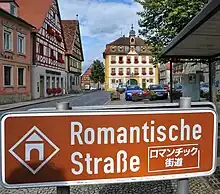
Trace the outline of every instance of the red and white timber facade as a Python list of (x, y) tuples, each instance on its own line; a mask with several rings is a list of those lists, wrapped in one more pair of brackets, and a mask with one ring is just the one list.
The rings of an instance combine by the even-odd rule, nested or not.
[(32, 98), (36, 99), (43, 97), (47, 97), (51, 94), (48, 94), (48, 89), (57, 88), (61, 88), (63, 93), (65, 93), (67, 85), (67, 74), (65, 64), (65, 45), (62, 32), (61, 21), (58, 4), (57, 0), (54, 0), (52, 5), (47, 14), (42, 26), (38, 32), (34, 33), (33, 38), (33, 55), (32, 78)]

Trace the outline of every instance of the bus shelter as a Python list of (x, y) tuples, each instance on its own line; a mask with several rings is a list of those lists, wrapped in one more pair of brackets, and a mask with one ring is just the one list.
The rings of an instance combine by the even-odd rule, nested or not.
[(172, 88), (173, 82), (173, 62), (199, 62), (208, 64), (209, 74), (209, 101), (213, 101), (213, 94), (215, 87), (215, 62), (220, 60), (220, 0), (210, 0), (206, 6), (191, 20), (177, 36), (173, 39), (169, 45), (162, 50), (160, 57), (170, 61), (170, 78), (171, 92), (170, 99), (173, 103), (173, 92)]

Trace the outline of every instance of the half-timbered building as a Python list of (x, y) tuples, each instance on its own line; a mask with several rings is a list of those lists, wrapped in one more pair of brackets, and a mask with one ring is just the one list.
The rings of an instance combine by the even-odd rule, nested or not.
[(16, 0), (20, 7), (20, 17), (24, 19), (37, 28), (32, 34), (33, 53), (32, 54), (32, 70), (31, 74), (32, 82), (31, 80), (32, 96), (35, 100), (37, 98), (46, 97), (52, 95), (50, 91), (57, 91), (50, 89), (56, 88), (60, 88), (62, 92), (65, 92), (67, 88), (67, 74), (65, 64), (65, 43), (63, 37), (63, 33), (61, 24), (61, 20), (59, 8), (57, 0), (40, 0), (36, 1), (24, 0)]
[(67, 84), (68, 92), (75, 91), (79, 91), (81, 88), (81, 78), (82, 70), (83, 54), (81, 39), (80, 32), (80, 28), (78, 20), (62, 20), (62, 25), (64, 34), (64, 38), (66, 46), (67, 51), (66, 52), (66, 65), (68, 73), (67, 77)]

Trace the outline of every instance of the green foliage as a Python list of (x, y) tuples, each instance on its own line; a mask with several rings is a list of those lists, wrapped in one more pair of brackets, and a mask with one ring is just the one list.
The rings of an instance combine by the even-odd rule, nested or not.
[(96, 83), (100, 82), (101, 83), (103, 84), (105, 80), (105, 70), (103, 62), (99, 61), (100, 60), (97, 60), (93, 61), (91, 72), (91, 74), (90, 78)]
[(204, 6), (209, 0), (135, 0), (142, 5), (143, 9), (141, 12), (138, 12), (139, 17), (140, 15), (139, 26), (141, 27), (140, 34), (146, 37), (147, 43), (151, 46), (153, 55), (156, 59), (155, 63), (157, 62), (159, 53), (162, 51), (163, 47), (167, 46), (176, 35), (189, 23), (192, 19)]

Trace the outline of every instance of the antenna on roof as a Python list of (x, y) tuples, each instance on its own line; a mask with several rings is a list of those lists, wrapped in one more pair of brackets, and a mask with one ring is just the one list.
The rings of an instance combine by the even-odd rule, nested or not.
[(78, 21), (79, 19), (79, 17), (77, 13), (76, 18)]

